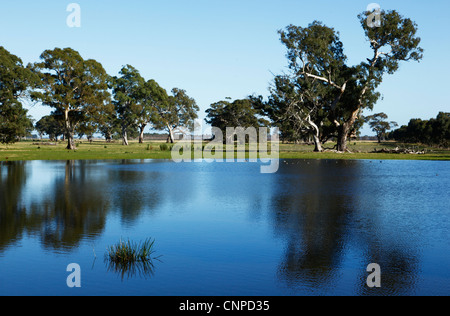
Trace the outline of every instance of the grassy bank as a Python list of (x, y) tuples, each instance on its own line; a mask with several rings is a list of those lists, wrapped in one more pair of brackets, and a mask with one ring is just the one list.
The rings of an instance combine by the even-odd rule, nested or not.
[(42, 142), (30, 142), (26, 141), (7, 146), (3, 145), (0, 146), (0, 161), (11, 160), (9, 161), (20, 160), (87, 160), (91, 159), (95, 160), (116, 159), (170, 159), (171, 155), (169, 150), (163, 151), (159, 148), (162, 143), (156, 143), (140, 144), (136, 142), (131, 142), (129, 146), (122, 146), (121, 143), (109, 143), (98, 141), (91, 142), (76, 142), (77, 150), (71, 151), (65, 149), (68, 144), (60, 142), (56, 144)]
[[(73, 151), (65, 150), (66, 144), (61, 142), (53, 144), (37, 141), (22, 141), (12, 145), (0, 145), (0, 161), (35, 160), (89, 160), (126, 159), (171, 159), (170, 145), (166, 150), (163, 142), (148, 142), (141, 144), (132, 141), (129, 146), (122, 146), (120, 142), (112, 143), (108, 143), (101, 141), (95, 141), (91, 143), (85, 141), (77, 142), (77, 150)], [(374, 159), (385, 160), (389, 159), (418, 160), (450, 160), (450, 150), (442, 150), (415, 144), (400, 144), (393, 142), (388, 142), (380, 144), (373, 142), (353, 142), (348, 146), (352, 153), (343, 154), (334, 152), (314, 153), (312, 146), (301, 144), (297, 145), (293, 144), (280, 144), (280, 159)], [(372, 153), (375, 150), (379, 150), (384, 148), (392, 149), (397, 147), (404, 148), (413, 148), (417, 150), (427, 150), (425, 155), (404, 154)], [(326, 147), (331, 147), (334, 145), (328, 143)]]

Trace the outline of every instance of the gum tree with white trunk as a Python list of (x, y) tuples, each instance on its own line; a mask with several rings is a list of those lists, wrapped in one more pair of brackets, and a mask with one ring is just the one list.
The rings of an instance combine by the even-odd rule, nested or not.
[(40, 101), (44, 105), (54, 108), (57, 112), (62, 113), (64, 120), (64, 129), (66, 138), (68, 142), (67, 149), (72, 150), (76, 149), (74, 139), (74, 135), (76, 128), (79, 123), (89, 119), (90, 116), (100, 111), (107, 104), (110, 97), (107, 84), (109, 77), (101, 64), (93, 59), (84, 60), (78, 52), (70, 48), (56, 48), (53, 50), (47, 50), (42, 53), (40, 57), (41, 61), (30, 66), (36, 74), (41, 78), (36, 90), (31, 93), (31, 98), (36, 101)]
[[(348, 151), (347, 144), (349, 136), (353, 134), (364, 109), (372, 109), (381, 95), (376, 91), (382, 81), (385, 74), (394, 74), (398, 69), (401, 61), (420, 61), (423, 56), (423, 49), (419, 47), (420, 39), (417, 35), (417, 24), (410, 19), (402, 16), (395, 11), (380, 11), (380, 25), (375, 27), (367, 21), (372, 12), (364, 12), (358, 16), (373, 55), (356, 66), (349, 66), (343, 52), (343, 46), (339, 39), (339, 34), (331, 28), (326, 27), (319, 22), (314, 22), (307, 29), (290, 25), (284, 31), (280, 31), (282, 43), (288, 48), (287, 56), (289, 63), (289, 68), (295, 78), (298, 78), (305, 82), (309, 79), (322, 86), (330, 91), (328, 104), (324, 105), (327, 112), (328, 120), (334, 124), (334, 133), (337, 140), (337, 150), (343, 152)], [(308, 115), (301, 118), (307, 123)], [(311, 93), (315, 91), (307, 87)]]

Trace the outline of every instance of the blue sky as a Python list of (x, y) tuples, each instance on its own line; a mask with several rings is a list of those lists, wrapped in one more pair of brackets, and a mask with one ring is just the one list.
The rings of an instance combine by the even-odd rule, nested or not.
[[(71, 47), (79, 51), (84, 58), (92, 58), (102, 63), (109, 74), (116, 75), (123, 65), (129, 64), (137, 68), (146, 79), (154, 79), (169, 91), (174, 87), (185, 89), (191, 97), (195, 98), (201, 109), (200, 117), (204, 119), (204, 112), (210, 104), (228, 97), (238, 99), (254, 93), (268, 96), (268, 87), (274, 75), (286, 70), (285, 50), (276, 31), (290, 24), (305, 26), (316, 19), (339, 31), (350, 64), (356, 64), (372, 55), (356, 16), (366, 9), (368, 4), (375, 1), (340, 1), (318, 0), (314, 1), (288, 0), (269, 1), (263, 0), (189, 0), (148, 1), (130, 0), (126, 1), (102, 0), (65, 0), (37, 1), (19, 0), (0, 2), (0, 45), (22, 58), (25, 63), (38, 61), (40, 55), (44, 50), (59, 47)], [(411, 118), (428, 119), (437, 115), (439, 111), (450, 111), (449, 101), (445, 92), (448, 88), (446, 77), (450, 70), (448, 59), (450, 52), (450, 1), (397, 1), (377, 1), (384, 10), (394, 9), (417, 22), (425, 54), (422, 63), (403, 63), (395, 75), (386, 77), (379, 89), (384, 98), (375, 105), (374, 113), (383, 112), (388, 114), (390, 119), (406, 125)], [(81, 28), (69, 28), (66, 23), (67, 16), (66, 7), (73, 1), (81, 6)], [(30, 109), (30, 113), (36, 120), (50, 112), (50, 108), (37, 105)], [(374, 135), (366, 126), (362, 134)]]

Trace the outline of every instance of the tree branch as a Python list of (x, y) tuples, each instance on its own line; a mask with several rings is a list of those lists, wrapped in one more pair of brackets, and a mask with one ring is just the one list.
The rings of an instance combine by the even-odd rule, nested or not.
[(320, 80), (328, 83), (334, 87), (340, 89), (341, 91), (342, 87), (338, 85), (329, 79), (315, 75), (306, 72), (302, 72), (305, 76)]

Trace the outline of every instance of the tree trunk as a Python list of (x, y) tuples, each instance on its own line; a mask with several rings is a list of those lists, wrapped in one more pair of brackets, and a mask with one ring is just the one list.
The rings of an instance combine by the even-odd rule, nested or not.
[(383, 139), (383, 133), (381, 132), (377, 132), (377, 136), (378, 142), (380, 145)]
[(313, 135), (314, 142), (315, 146), (314, 152), (323, 152), (322, 144), (319, 137), (315, 135)]
[(174, 138), (173, 129), (172, 127), (168, 125), (167, 128), (168, 126), (169, 135), (168, 142), (171, 141), (169, 142), (173, 144), (174, 142)]
[(312, 121), (310, 116), (308, 116), (307, 119), (308, 123), (313, 127), (314, 131), (313, 138), (315, 146), (314, 152), (323, 152), (322, 144), (320, 138), (320, 130), (318, 126)]
[(122, 127), (122, 136), (123, 140), (122, 145), (127, 146), (129, 145), (127, 137), (127, 132), (126, 127)]
[(106, 132), (105, 135), (105, 139), (107, 143), (110, 143), (112, 139), (112, 136), (110, 132)]
[(347, 148), (349, 133), (355, 122), (358, 116), (360, 110), (359, 106), (354, 112), (352, 112), (350, 119), (338, 127), (338, 134), (337, 151), (341, 152), (345, 152), (348, 151), (348, 146)]
[(74, 138), (73, 134), (69, 132), (67, 136), (68, 141), (68, 145), (66, 149), (70, 150), (74, 150), (76, 149), (75, 144)]
[(348, 134), (349, 130), (348, 125), (346, 122), (345, 124), (341, 125), (338, 130), (337, 149), (337, 151), (341, 152), (345, 152), (347, 149)]
[(139, 142), (140, 144), (144, 143), (144, 130), (146, 126), (146, 124), (144, 124), (139, 127), (140, 131), (139, 138)]
[(73, 129), (70, 122), (69, 117), (69, 110), (65, 110), (65, 124), (66, 134), (68, 142), (66, 149), (70, 150), (74, 150), (76, 149), (74, 139), (74, 134)]

